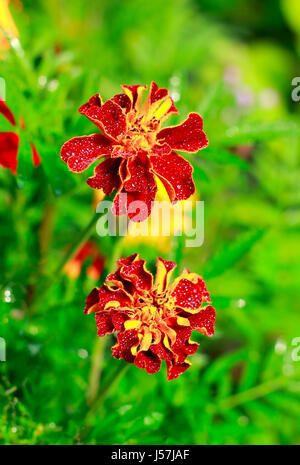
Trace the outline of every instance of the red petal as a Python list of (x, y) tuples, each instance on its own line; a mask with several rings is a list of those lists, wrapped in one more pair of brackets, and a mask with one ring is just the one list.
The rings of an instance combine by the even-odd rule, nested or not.
[(95, 250), (95, 246), (91, 241), (87, 241), (82, 245), (74, 257), (74, 259), (72, 260), (78, 261), (82, 264), (89, 256), (93, 254)]
[(111, 142), (107, 138), (100, 134), (93, 134), (91, 135), (72, 138), (63, 145), (61, 149), (61, 157), (63, 161), (67, 163), (70, 169), (75, 172), (81, 172), (88, 168), (95, 160), (111, 153), (112, 147)]
[[(96, 94), (90, 98), (89, 101), (81, 106), (78, 111), (80, 113), (85, 115), (86, 110), (87, 110), (93, 107), (99, 108), (102, 106), (102, 102), (100, 94)], [(95, 111), (97, 111), (96, 108)]]
[(152, 281), (153, 279), (152, 274), (145, 269), (145, 260), (135, 260), (132, 264), (125, 266), (121, 267), (120, 273), (121, 277), (130, 281), (135, 285), (136, 289), (140, 291), (149, 290), (152, 288)]
[(41, 163), (41, 158), (34, 144), (30, 142), (32, 155), (33, 165), (36, 167), (40, 165)]
[(84, 115), (94, 123), (97, 127), (103, 131), (106, 136), (116, 142), (116, 139), (118, 136), (126, 131), (126, 118), (123, 112), (121, 107), (116, 102), (111, 99), (106, 102), (102, 105), (101, 104), (100, 95), (96, 95), (91, 98), (87, 104), (85, 104), (79, 108), (79, 113)]
[(155, 144), (151, 149), (151, 153), (154, 155), (169, 155), (172, 150), (170, 146), (166, 143), (162, 143), (164, 144)]
[(99, 109), (99, 127), (104, 133), (108, 137), (117, 143), (117, 137), (122, 134), (126, 131), (126, 118), (120, 106), (114, 102), (109, 100)]
[(172, 352), (164, 347), (162, 343), (161, 342), (157, 344), (152, 344), (150, 348), (152, 352), (159, 356), (161, 359), (170, 361), (171, 360), (172, 360), (174, 356)]
[(19, 141), (19, 137), (16, 133), (12, 132), (0, 132), (0, 164), (5, 168), (10, 169), (13, 174), (17, 174), (16, 173), (18, 162), (17, 157), (18, 153)]
[(186, 342), (184, 349), (185, 349), (185, 353), (188, 355), (190, 355), (194, 354), (197, 350), (199, 346), (199, 344), (194, 342)]
[(190, 367), (190, 364), (186, 363), (177, 364), (173, 365), (171, 362), (167, 362), (167, 375), (168, 381), (172, 380), (177, 378)]
[(188, 341), (184, 342), (186, 343), (178, 344), (178, 347), (174, 348), (172, 347), (173, 350), (176, 355), (176, 363), (180, 364), (186, 362), (187, 357), (190, 355), (194, 354), (197, 350), (199, 345), (196, 343), (189, 343)]
[(119, 302), (119, 308), (126, 307), (130, 306), (132, 302), (130, 297), (124, 290), (112, 288), (105, 284), (103, 284), (100, 289), (96, 290), (99, 294), (97, 296), (95, 292), (95, 288), (88, 297), (86, 301), (85, 313), (88, 314), (92, 313), (106, 310), (110, 308), (116, 308), (114, 305), (110, 306), (109, 303), (112, 302)]
[(150, 103), (152, 104), (159, 100), (160, 100), (165, 97), (168, 96), (168, 90), (164, 88), (159, 89), (158, 85), (154, 82), (151, 82), (150, 91)]
[(127, 114), (130, 110), (132, 106), (132, 103), (130, 99), (126, 94), (122, 93), (123, 94), (118, 94), (114, 96), (111, 100), (118, 104), (120, 107), (124, 109)]
[(188, 199), (195, 191), (195, 186), (192, 177), (193, 168), (189, 162), (174, 152), (170, 153), (172, 154), (160, 156), (151, 156), (150, 159), (153, 165), (153, 170), (162, 181), (167, 191), (171, 201), (182, 200)]
[(79, 113), (85, 116), (93, 122), (99, 127), (98, 125), (99, 115), (99, 111), (102, 105), (102, 103), (101, 98), (99, 94), (95, 94), (97, 95), (92, 96), (87, 103), (83, 104), (79, 109)]
[(113, 313), (112, 318), (113, 324), (116, 331), (124, 331), (124, 323), (128, 318), (124, 313), (118, 312), (114, 314)]
[(189, 318), (190, 323), (193, 330), (195, 330), (199, 331), (208, 336), (213, 336), (214, 332), (214, 325), (216, 318), (216, 314), (215, 309), (211, 306), (210, 305), (199, 311), (199, 313), (190, 315)]
[(98, 304), (99, 300), (99, 290), (96, 288), (94, 288), (90, 293), (86, 299), (86, 305), (84, 309), (84, 313), (87, 314), (89, 309)]
[(120, 159), (115, 159), (109, 158), (96, 166), (95, 171), (93, 177), (88, 178), (87, 183), (91, 187), (96, 189), (100, 189), (102, 188), (105, 194), (110, 195), (114, 189), (118, 190), (120, 186), (120, 182), (119, 169), (121, 161)]
[(93, 260), (92, 264), (88, 267), (86, 272), (87, 272), (88, 277), (95, 280), (98, 280), (100, 277), (104, 268), (105, 262), (104, 258), (99, 254), (93, 259)]
[(16, 122), (15, 118), (13, 114), (9, 108), (1, 98), (0, 99), (0, 113), (14, 126), (16, 126)]
[(148, 374), (152, 374), (157, 373), (160, 369), (161, 365), (161, 361), (159, 357), (155, 354), (149, 350), (150, 351), (144, 352), (146, 351), (140, 351), (135, 358), (134, 362), (137, 367), (140, 368), (145, 369)]
[(171, 97), (168, 95), (168, 90), (163, 88), (159, 89), (156, 83), (152, 81), (149, 93), (144, 103), (142, 111), (149, 118), (154, 117), (161, 122), (172, 114), (176, 114), (178, 112)]
[(114, 357), (119, 359), (122, 358), (129, 363), (133, 363), (134, 359), (130, 349), (138, 345), (139, 341), (136, 330), (128, 330), (123, 332), (119, 332), (117, 336), (117, 343), (112, 349), (112, 354)]
[(174, 262), (165, 260), (159, 257), (157, 258), (156, 271), (155, 282), (155, 286), (158, 290), (158, 292), (162, 292), (165, 291), (169, 283), (172, 273), (174, 269), (178, 265)]
[(163, 259), (160, 257), (158, 257), (157, 260), (158, 261), (162, 262), (167, 272), (169, 272), (175, 269), (177, 265), (175, 262), (168, 260)]
[(122, 191), (115, 197), (112, 209), (113, 214), (120, 216), (127, 214), (129, 219), (135, 222), (139, 222), (143, 221), (147, 219), (151, 212), (152, 207), (152, 203), (155, 198), (157, 190), (156, 186), (152, 191), (148, 193), (134, 192), (130, 192)]
[(122, 277), (120, 271), (124, 268), (122, 267), (130, 265), (137, 259), (138, 255), (139, 254), (134, 254), (126, 258), (117, 260), (117, 262), (119, 265), (118, 269), (113, 273), (109, 274), (106, 279), (108, 281), (116, 285), (117, 287), (126, 289), (124, 290), (130, 294), (132, 294), (135, 290), (135, 286), (130, 282)]
[(127, 169), (130, 177), (124, 184), (124, 188), (126, 192), (141, 192), (145, 193), (150, 192), (156, 187), (156, 183), (153, 175), (150, 171), (150, 164), (149, 157), (144, 154), (140, 154), (130, 158), (128, 162)]
[(121, 85), (122, 88), (126, 94), (127, 95), (128, 95), (132, 102), (132, 107), (137, 107), (139, 110), (139, 107), (144, 90), (146, 90), (147, 86), (137, 85)]
[(188, 279), (183, 278), (179, 280), (179, 281), (175, 288), (172, 292), (171, 297), (175, 297), (175, 305), (176, 305), (184, 309), (198, 309), (205, 302), (209, 301), (210, 299), (204, 280), (199, 276), (197, 282), (195, 283)]
[(132, 302), (130, 297), (126, 292), (121, 289), (115, 289), (111, 288), (105, 284), (103, 284), (99, 290), (99, 310), (104, 310), (104, 307), (109, 308), (109, 304), (107, 307), (105, 306), (110, 302), (115, 302), (115, 301), (119, 302), (120, 306), (120, 308), (125, 307), (131, 306)]
[(97, 335), (100, 337), (110, 334), (114, 331), (114, 327), (110, 313), (106, 312), (108, 313), (96, 313), (95, 315), (95, 319), (98, 330), (97, 331)]
[(128, 218), (134, 222), (139, 222), (143, 221), (147, 219), (151, 213), (152, 207), (152, 203), (155, 198), (157, 190), (156, 186), (151, 192), (147, 193), (133, 192), (127, 194), (127, 210)]
[(189, 326), (181, 326), (176, 324), (176, 326), (172, 327), (176, 332), (176, 338), (175, 342), (171, 348), (175, 350), (183, 347), (189, 339), (191, 337), (192, 331), (191, 327)]
[(200, 149), (206, 147), (208, 144), (208, 140), (203, 130), (203, 121), (200, 115), (196, 113), (190, 113), (188, 117), (182, 124), (175, 126), (162, 129), (157, 135), (157, 139), (162, 143), (167, 143), (172, 149), (177, 150), (192, 152), (196, 152)]
[(126, 258), (122, 258), (118, 260), (117, 259), (118, 264), (123, 265), (129, 265), (133, 263), (138, 257), (139, 254), (137, 253), (135, 253)]

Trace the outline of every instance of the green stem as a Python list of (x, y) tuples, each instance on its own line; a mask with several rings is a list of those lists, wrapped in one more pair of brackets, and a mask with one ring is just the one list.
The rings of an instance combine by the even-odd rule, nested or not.
[(112, 393), (113, 390), (130, 366), (129, 363), (123, 362), (123, 367), (120, 368), (119, 366), (121, 362), (119, 360), (116, 364), (116, 369), (110, 379), (103, 387), (100, 391), (98, 396), (93, 405), (89, 411), (86, 418), (88, 424), (92, 418), (98, 410), (107, 396)]
[(100, 409), (103, 404), (103, 402), (113, 391), (116, 386), (129, 368), (129, 363), (123, 362), (123, 366), (120, 368), (121, 361), (116, 362), (116, 368), (110, 377), (109, 381), (103, 386), (93, 404), (87, 413), (83, 421), (84, 427), (78, 434), (76, 439), (81, 443), (86, 437), (92, 429), (93, 427), (96, 414)]
[[(89, 384), (87, 392), (87, 402), (89, 406), (93, 406), (96, 401), (98, 397), (98, 392), (102, 369), (102, 365), (105, 349), (106, 343), (106, 339), (102, 339), (97, 337), (94, 348), (91, 363), (90, 375), (89, 380)], [(120, 257), (122, 249), (123, 241), (123, 237), (115, 238), (115, 244), (110, 258), (108, 264), (108, 274), (114, 271), (116, 260)]]
[(273, 392), (282, 388), (286, 385), (289, 380), (285, 377), (279, 377), (268, 381), (267, 381), (255, 387), (243, 392), (234, 395), (220, 401), (219, 403), (219, 407), (226, 410), (230, 409), (242, 404), (256, 399), (267, 395), (272, 392)]
[(93, 228), (95, 226), (98, 219), (98, 215), (99, 214), (95, 213), (94, 214), (90, 221), (86, 227), (78, 236), (66, 253), (55, 271), (53, 275), (54, 279), (55, 280), (56, 280), (63, 270), (67, 262), (75, 255), (78, 250), (87, 240), (90, 236)]
[[(34, 310), (38, 306), (41, 299), (45, 294), (60, 277), (63, 272), (64, 268), (66, 264), (75, 254), (82, 245), (90, 237), (91, 233), (97, 222), (99, 218), (99, 213), (96, 211), (93, 215), (90, 221), (85, 228), (76, 238), (73, 243), (69, 248), (57, 267), (51, 275), (45, 281), (43, 285), (40, 285), (40, 291), (35, 301), (32, 305), (31, 310), (32, 314)], [(111, 197), (107, 197), (102, 200), (111, 200)]]
[[(96, 224), (99, 218), (100, 218), (99, 214), (96, 210), (95, 213), (86, 227), (79, 235), (72, 245), (69, 249), (54, 273), (54, 277), (58, 275), (62, 272), (65, 265), (75, 254), (77, 251), (90, 236), (93, 228)], [(111, 201), (114, 197), (114, 193), (110, 196), (105, 197), (102, 201)]]
[(106, 343), (106, 339), (104, 338), (97, 337), (92, 356), (91, 361), (91, 366), (89, 380), (89, 384), (87, 392), (87, 405), (92, 406), (97, 396), (101, 375), (104, 355)]

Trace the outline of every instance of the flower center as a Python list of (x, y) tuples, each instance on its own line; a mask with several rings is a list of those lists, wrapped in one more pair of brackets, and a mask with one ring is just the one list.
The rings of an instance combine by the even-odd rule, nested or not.
[(135, 111), (128, 115), (128, 128), (126, 132), (123, 136), (120, 142), (130, 152), (138, 152), (139, 150), (148, 151), (156, 142), (156, 136), (159, 124), (159, 123), (154, 116), (150, 120), (146, 121), (144, 115), (140, 115)]
[(145, 324), (149, 325), (153, 323), (159, 324), (163, 319), (175, 315), (174, 307), (165, 293), (157, 294), (155, 291), (146, 297), (140, 298), (136, 304), (137, 312), (139, 316), (140, 321)]

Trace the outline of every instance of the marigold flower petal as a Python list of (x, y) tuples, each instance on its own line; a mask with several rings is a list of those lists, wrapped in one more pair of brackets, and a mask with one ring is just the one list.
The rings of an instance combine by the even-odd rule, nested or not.
[(145, 260), (138, 259), (129, 264), (121, 268), (120, 274), (123, 279), (131, 281), (135, 287), (138, 292), (143, 292), (151, 289), (152, 285), (153, 278), (151, 273), (146, 270), (145, 264)]
[(157, 268), (155, 280), (155, 286), (158, 292), (164, 292), (169, 283), (172, 273), (176, 266), (177, 266), (175, 262), (165, 260), (159, 257), (157, 258), (157, 262), (156, 264)]
[[(113, 203), (112, 212), (116, 215), (121, 216), (127, 214), (129, 219), (138, 222), (144, 221), (150, 215), (152, 208), (152, 202), (154, 201), (156, 193), (156, 185), (153, 190), (147, 193), (144, 193), (136, 191), (132, 192), (126, 192), (125, 189), (118, 194), (116, 196)], [(126, 194), (125, 198), (119, 194)]]
[(111, 100), (116, 103), (124, 110), (125, 110), (125, 113), (127, 113), (131, 110), (132, 106), (132, 102), (128, 95), (124, 94), (121, 93), (114, 96)]
[(191, 310), (195, 310), (199, 309), (204, 302), (210, 302), (210, 297), (208, 292), (204, 281), (199, 275), (191, 274), (189, 278), (177, 278), (176, 282), (177, 282), (176, 286), (170, 295), (175, 299), (176, 306), (180, 307), (188, 311)]
[(86, 241), (79, 249), (73, 258), (68, 261), (64, 268), (65, 273), (72, 278), (78, 278), (81, 272), (82, 267), (85, 261), (91, 257), (93, 259), (91, 264), (86, 271), (88, 276), (93, 279), (99, 279), (103, 270), (105, 261), (103, 256), (101, 256), (95, 244), (91, 241)]
[(205, 148), (208, 144), (208, 140), (203, 130), (203, 121), (200, 115), (196, 113), (190, 113), (185, 121), (177, 126), (169, 127), (162, 129), (157, 135), (157, 139), (162, 142), (168, 144), (172, 149), (177, 150), (191, 152), (196, 152), (200, 149)]
[(41, 158), (34, 144), (32, 143), (30, 143), (31, 149), (32, 158), (33, 164), (35, 167), (39, 166), (41, 163)]
[(0, 165), (5, 168), (10, 169), (13, 174), (16, 174), (18, 163), (17, 157), (18, 153), (19, 143), (20, 140), (18, 135), (13, 132), (0, 132)]
[(166, 188), (171, 201), (172, 202), (179, 200), (187, 200), (195, 191), (195, 186), (192, 177), (193, 168), (191, 164), (183, 158), (174, 152), (173, 152), (168, 155), (156, 156), (150, 157), (155, 174), (160, 178)]
[[(19, 134), (12, 132), (1, 132), (0, 135), (1, 139), (0, 142), (1, 146), (0, 149), (0, 164), (5, 168), (10, 169), (15, 176), (17, 170), (18, 162), (17, 158), (20, 140)], [(13, 113), (6, 104), (0, 96), (0, 112), (13, 126), (17, 126), (17, 123)], [(40, 165), (41, 161), (41, 158), (34, 144), (30, 142), (31, 153), (33, 165), (36, 167)], [(21, 129), (25, 129), (25, 122), (22, 116), (20, 116), (20, 125)]]
[(148, 193), (156, 189), (156, 183), (153, 175), (150, 171), (151, 164), (149, 158), (145, 154), (141, 154), (143, 155), (136, 156), (129, 159), (127, 166), (129, 177), (124, 183), (125, 192), (136, 192)]
[(208, 306), (202, 309), (197, 313), (190, 316), (189, 319), (191, 325), (191, 329), (199, 331), (208, 336), (213, 336), (214, 332), (214, 324), (216, 317), (216, 313), (214, 308), (210, 305), (208, 305)]
[(12, 112), (3, 100), (0, 97), (0, 113), (14, 126), (16, 126), (16, 121), (14, 116)]
[(95, 319), (97, 326), (97, 335), (100, 337), (110, 334), (114, 331), (114, 325), (112, 319), (112, 315), (108, 313), (96, 313), (95, 315)]
[(131, 351), (132, 348), (137, 346), (139, 342), (138, 334), (136, 330), (130, 330), (122, 332), (118, 332), (117, 339), (117, 344), (112, 347), (112, 354), (114, 357), (119, 359), (122, 358), (129, 363), (133, 363), (135, 358)]
[(138, 110), (140, 109), (141, 101), (143, 93), (147, 88), (147, 86), (139, 85), (123, 85), (121, 86), (125, 93), (130, 99), (132, 106), (132, 107), (136, 107)]
[(99, 127), (103, 132), (106, 136), (114, 141), (118, 141), (117, 137), (126, 132), (126, 118), (123, 112), (121, 107), (116, 103), (111, 100), (107, 100), (101, 107), (98, 112), (98, 116), (97, 120)]
[(85, 312), (88, 314), (105, 310), (119, 306), (120, 308), (125, 307), (125, 308), (132, 304), (132, 300), (131, 296), (121, 289), (113, 288), (105, 284), (98, 290), (98, 295), (96, 299), (94, 288), (88, 299), (86, 303)]
[(144, 368), (148, 374), (154, 374), (158, 372), (160, 370), (161, 366), (161, 361), (159, 357), (154, 353), (152, 351), (148, 350), (147, 352), (144, 351), (140, 351), (135, 358), (134, 362), (137, 367), (140, 368)]
[(102, 100), (100, 94), (96, 94), (89, 99), (89, 101), (81, 106), (78, 111), (81, 114), (85, 116), (95, 124), (101, 129), (99, 125), (99, 111), (102, 105)]
[(81, 172), (85, 170), (96, 160), (110, 154), (112, 149), (111, 142), (101, 134), (93, 134), (91, 135), (72, 138), (63, 145), (61, 151), (61, 159), (66, 162), (71, 170), (75, 172)]
[(90, 187), (97, 189), (103, 189), (103, 192), (108, 195), (111, 195), (113, 191), (119, 189), (121, 181), (120, 180), (119, 172), (121, 160), (117, 159), (108, 158), (95, 167), (95, 171), (93, 177), (88, 178), (87, 182)]
[(180, 364), (171, 364), (173, 363), (167, 361), (167, 377), (168, 381), (170, 381), (176, 379), (190, 367), (190, 363), (189, 362), (185, 362)]

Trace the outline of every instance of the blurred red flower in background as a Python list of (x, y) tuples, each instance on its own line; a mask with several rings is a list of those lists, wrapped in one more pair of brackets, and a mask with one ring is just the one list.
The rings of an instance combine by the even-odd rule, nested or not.
[(103, 256), (99, 253), (98, 249), (95, 244), (91, 241), (86, 241), (80, 248), (76, 254), (72, 259), (68, 261), (64, 268), (65, 273), (72, 278), (78, 278), (81, 272), (82, 267), (86, 261), (90, 258), (92, 258), (92, 264), (87, 268), (86, 272), (89, 278), (96, 280), (100, 278), (101, 275), (104, 268), (105, 260)]
[[(13, 174), (16, 174), (18, 163), (18, 159), (17, 159), (19, 147), (20, 137), (18, 133), (11, 131), (6, 132), (0, 132), (0, 165), (5, 168), (10, 169)], [(16, 127), (17, 125), (16, 120), (13, 114), (9, 108), (0, 97), (0, 113), (10, 122), (12, 126)], [(31, 145), (31, 150), (33, 165), (37, 166), (41, 163), (41, 159), (38, 153), (36, 148), (32, 142)], [(21, 129), (25, 129), (25, 123), (22, 117), (20, 119), (20, 125)]]
[[(194, 152), (207, 146), (208, 141), (203, 129), (203, 119), (196, 113), (190, 113), (182, 124), (161, 129), (161, 125), (170, 115), (178, 113), (173, 101), (166, 89), (159, 89), (156, 83), (152, 82), (148, 95), (142, 105), (142, 95), (147, 86), (136, 85), (122, 86), (124, 92), (103, 103), (99, 94), (92, 96), (88, 102), (79, 108), (79, 112), (87, 117), (101, 130), (103, 134), (97, 133), (89, 136), (75, 137), (64, 144), (61, 150), (61, 157), (73, 172), (81, 172), (88, 168), (94, 161), (105, 158), (103, 162), (96, 166), (94, 176), (87, 180), (88, 185), (96, 189), (101, 189), (109, 196), (116, 189), (113, 211), (116, 215), (128, 214), (129, 219), (134, 219), (137, 210), (129, 208), (131, 203), (138, 200), (145, 204), (140, 210), (138, 222), (150, 216), (152, 202), (155, 198), (157, 190), (156, 176), (161, 179), (168, 193), (171, 202), (188, 199), (195, 191), (192, 175), (193, 168), (190, 163), (177, 154), (174, 150)], [(123, 198), (122, 193), (126, 195), (126, 204)]]
[(117, 331), (117, 343), (112, 349), (112, 355), (116, 358), (122, 358), (129, 363), (134, 363), (138, 368), (143, 368), (150, 374), (158, 372), (161, 366), (161, 360), (166, 360), (168, 380), (175, 379), (191, 365), (187, 357), (197, 351), (198, 344), (190, 340), (192, 329), (211, 337), (214, 333), (215, 311), (210, 304), (211, 300), (204, 281), (198, 274), (192, 273), (185, 269), (181, 275), (170, 284), (170, 277), (177, 264), (158, 258), (156, 276), (154, 284), (152, 274), (148, 272), (145, 266), (145, 261), (138, 258), (138, 253), (127, 258), (118, 260), (118, 267), (115, 273), (108, 275), (106, 280), (113, 285), (103, 284), (100, 289), (94, 288), (87, 298), (85, 310), (86, 314), (95, 313), (96, 322), (98, 329), (98, 336), (104, 336), (113, 332)]

